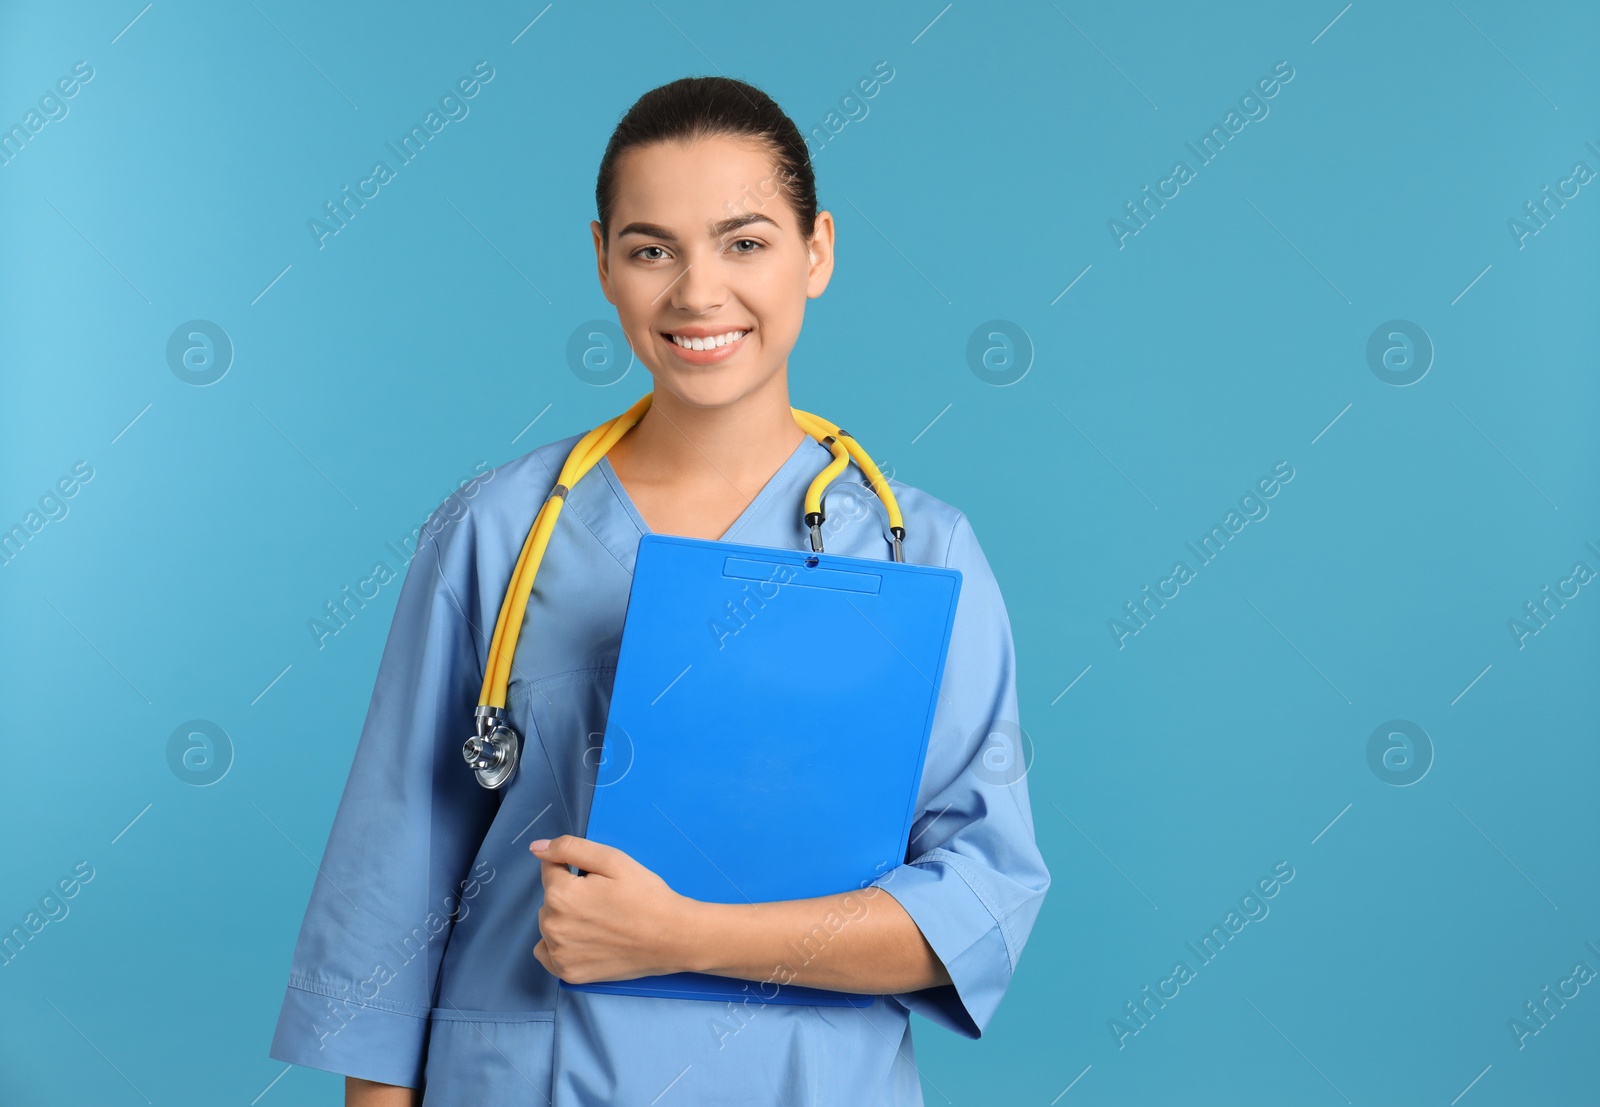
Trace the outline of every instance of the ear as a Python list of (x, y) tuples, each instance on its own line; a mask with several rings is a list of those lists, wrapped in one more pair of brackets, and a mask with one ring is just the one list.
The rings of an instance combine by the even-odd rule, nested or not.
[(597, 220), (591, 220), (591, 230), (596, 255), (597, 273), (602, 292), (609, 303), (616, 304), (610, 288), (608, 261), (605, 247), (602, 242), (601, 227)]
[(821, 295), (830, 281), (834, 262), (835, 225), (830, 212), (822, 210), (817, 213), (812, 239), (807, 246), (809, 263), (806, 294), (808, 298), (815, 298)]

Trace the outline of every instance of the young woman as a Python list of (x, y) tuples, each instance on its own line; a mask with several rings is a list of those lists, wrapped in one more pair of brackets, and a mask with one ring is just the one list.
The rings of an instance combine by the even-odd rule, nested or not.
[[(528, 528), (582, 434), (574, 434), (495, 468), (465, 502), (454, 495), (424, 524), (403, 586), (363, 731), (297, 944), (271, 1056), (347, 1075), (347, 1104), (502, 1105), (921, 1104), (908, 1012), (975, 1039), (998, 1007), (1049, 886), (1020, 766), (995, 766), (990, 735), (1017, 733), (1014, 655), (1009, 619), (992, 571), (964, 514), (910, 485), (892, 482), (904, 521), (904, 561), (959, 568), (964, 578), (905, 861), (857, 892), (784, 902), (727, 905), (687, 899), (621, 850), (584, 839), (637, 545), (651, 531), (789, 549), (811, 548), (801, 504), (809, 484), (835, 457), (789, 405), (788, 364), (808, 300), (823, 294), (833, 270), (834, 222), (818, 205), (805, 143), (788, 117), (756, 87), (726, 78), (686, 78), (646, 93), (620, 122), (601, 161), (593, 235), (600, 283), (654, 388), (620, 438), (569, 490), (538, 570), (513, 662), (505, 713), (522, 740), (519, 769), (504, 790), (481, 788), (460, 753), (484, 678), (490, 636)], [(618, 980), (681, 970), (874, 995), (865, 1008), (766, 1003), (757, 983), (742, 1004), (558, 989), (557, 981)], [(867, 474), (853, 460), (829, 488), (866, 509), (828, 517), (827, 552), (873, 559), (894, 556)]]

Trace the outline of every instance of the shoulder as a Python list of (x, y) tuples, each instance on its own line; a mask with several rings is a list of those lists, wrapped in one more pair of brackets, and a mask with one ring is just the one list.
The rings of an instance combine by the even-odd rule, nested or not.
[(1009, 631), (1009, 616), (1000, 585), (969, 518), (962, 510), (922, 489), (889, 477), (889, 483), (906, 524), (907, 561), (953, 568), (961, 573), (961, 595), (957, 618), (989, 620)]
[(981, 559), (975, 533), (966, 514), (958, 508), (917, 486), (905, 483), (890, 476), (887, 481), (900, 509), (907, 533), (907, 543), (924, 556), (913, 558), (908, 550), (908, 559), (964, 570), (971, 564), (971, 554), (976, 551)]
[(586, 430), (539, 446), (531, 451), (488, 469), (481, 462), (477, 473), (461, 482), (430, 512), (420, 529), (417, 543), (430, 542), (443, 553), (451, 549), (465, 553), (486, 541), (499, 542), (512, 535), (519, 546), (540, 506), (554, 486), (558, 474), (572, 448), (582, 437)]

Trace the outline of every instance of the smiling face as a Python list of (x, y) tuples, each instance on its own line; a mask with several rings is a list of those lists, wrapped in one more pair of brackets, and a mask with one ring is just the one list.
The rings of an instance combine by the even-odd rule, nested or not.
[(786, 373), (788, 356), (799, 334), (807, 300), (823, 293), (833, 270), (833, 224), (829, 212), (818, 212), (813, 237), (803, 240), (795, 213), (778, 190), (774, 157), (753, 139), (719, 136), (688, 143), (671, 140), (628, 149), (618, 160), (609, 244), (602, 244), (598, 221), (591, 223), (602, 287), (635, 354), (652, 371), (658, 396), (664, 390), (691, 407), (716, 407), (733, 403)]

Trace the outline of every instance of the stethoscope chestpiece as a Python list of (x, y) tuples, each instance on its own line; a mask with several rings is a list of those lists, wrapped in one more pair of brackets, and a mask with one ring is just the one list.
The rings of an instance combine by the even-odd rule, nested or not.
[(517, 766), (519, 750), (519, 737), (497, 707), (481, 705), (475, 711), (476, 733), (465, 742), (462, 750), (464, 758), (472, 769), (479, 784), (487, 789), (498, 789), (510, 780)]

